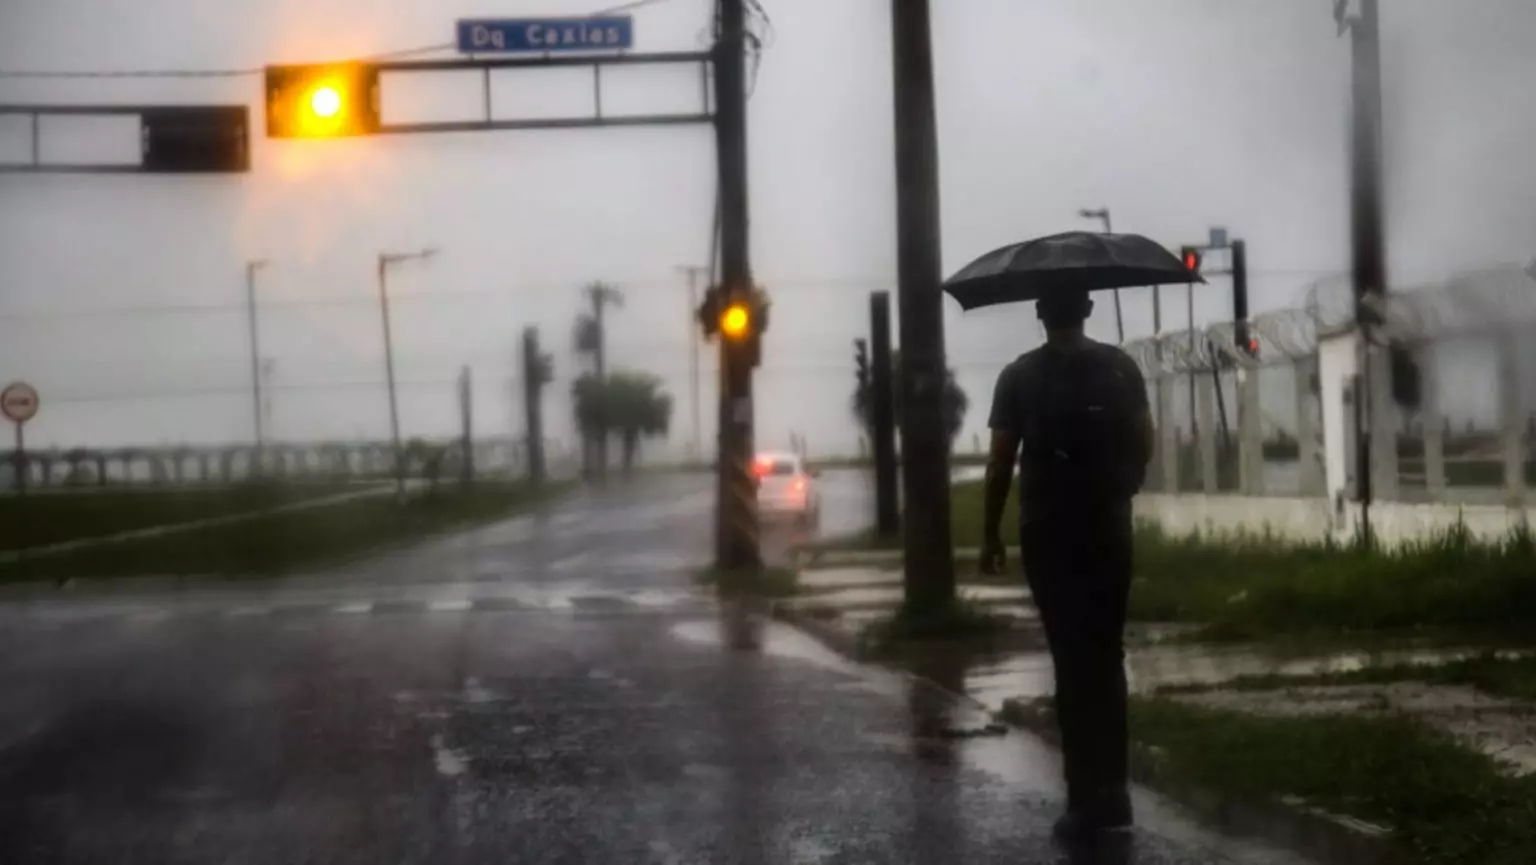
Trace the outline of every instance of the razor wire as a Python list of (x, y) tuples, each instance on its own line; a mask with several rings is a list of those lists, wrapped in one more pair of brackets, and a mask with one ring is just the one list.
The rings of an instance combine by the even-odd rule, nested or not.
[[(1131, 341), (1122, 346), (1147, 376), (1227, 369), (1250, 369), (1296, 361), (1314, 355), (1322, 338), (1355, 330), (1357, 323), (1353, 289), (1346, 275), (1318, 280), (1307, 287), (1304, 306), (1259, 314), (1249, 321), (1250, 334), (1258, 339), (1260, 352), (1255, 358), (1237, 347), (1233, 322), (1218, 322), (1196, 330), (1181, 329)], [(1462, 274), (1433, 287), (1395, 291), (1372, 305), (1380, 324), (1372, 330), (1376, 342), (1416, 343), (1449, 337), (1496, 333), (1536, 323), (1536, 266), (1489, 269)]]

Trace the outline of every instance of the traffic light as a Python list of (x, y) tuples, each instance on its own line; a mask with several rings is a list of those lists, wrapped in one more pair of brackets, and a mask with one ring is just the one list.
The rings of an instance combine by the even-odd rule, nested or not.
[(858, 388), (861, 393), (867, 390), (872, 379), (868, 350), (868, 341), (862, 338), (854, 339), (856, 373)]
[(1182, 248), (1181, 257), (1182, 262), (1185, 269), (1194, 275), (1199, 275), (1202, 262), (1202, 253), (1198, 248), (1187, 246)]
[(324, 138), (366, 135), (376, 133), (381, 123), (378, 91), (379, 72), (376, 66), (359, 63), (267, 67), (265, 73), (267, 135), (276, 138)]
[(732, 342), (743, 342), (753, 336), (755, 323), (753, 319), (751, 304), (739, 300), (731, 303), (720, 313), (719, 322), (719, 332), (728, 340)]
[(244, 106), (156, 106), (143, 109), (141, 116), (142, 170), (156, 173), (205, 173), (244, 172), (249, 170), (248, 133), (248, 109)]

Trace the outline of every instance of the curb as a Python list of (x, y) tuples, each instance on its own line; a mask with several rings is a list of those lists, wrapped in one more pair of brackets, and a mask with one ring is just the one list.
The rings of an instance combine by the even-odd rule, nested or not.
[[(1169, 798), (1212, 826), (1235, 835), (1253, 838), (1302, 854), (1322, 865), (1401, 865), (1407, 858), (1391, 843), (1387, 829), (1292, 802), (1255, 799), (1225, 795), (1200, 787), (1175, 781), (1157, 771), (1157, 756), (1147, 748), (1131, 743), (1131, 781)], [(1009, 699), (997, 716), (1003, 721), (1038, 737), (1059, 750), (1060, 734), (1049, 717), (1022, 701)]]

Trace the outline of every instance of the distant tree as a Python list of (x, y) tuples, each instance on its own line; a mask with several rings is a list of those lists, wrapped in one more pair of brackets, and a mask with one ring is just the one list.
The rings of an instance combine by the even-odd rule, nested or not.
[(428, 481), (429, 492), (435, 492), (442, 474), (442, 470), (447, 451), (445, 446), (431, 442), (416, 436), (406, 443), (402, 457), (406, 472), (410, 474), (418, 474)]
[(671, 397), (661, 391), (661, 381), (651, 374), (622, 370), (601, 381), (591, 373), (581, 376), (572, 387), (576, 424), (589, 451), (593, 450), (593, 444), (611, 435), (620, 436), (623, 468), (628, 471), (633, 468), (642, 438), (666, 434), (669, 428), (673, 405)]
[[(963, 426), (965, 415), (969, 407), (969, 398), (958, 383), (953, 370), (946, 370), (944, 397), (945, 424), (951, 445)], [(872, 381), (868, 386), (856, 385), (851, 400), (852, 411), (862, 430), (869, 430), (872, 426), (874, 401)], [(898, 433), (902, 419), (902, 398), (899, 386), (901, 365), (900, 351), (893, 351), (892, 362), (893, 410)]]
[(622, 452), (622, 465), (626, 472), (632, 471), (641, 438), (666, 435), (669, 428), (673, 405), (672, 397), (661, 391), (661, 381), (654, 376), (646, 373), (621, 371), (609, 377), (606, 388), (610, 414), (610, 429), (620, 437)]

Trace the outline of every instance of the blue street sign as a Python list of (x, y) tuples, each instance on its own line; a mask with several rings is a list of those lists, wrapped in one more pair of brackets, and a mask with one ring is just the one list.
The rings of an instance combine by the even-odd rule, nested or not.
[(530, 53), (627, 50), (633, 47), (633, 19), (629, 16), (595, 17), (504, 19), (470, 19), (457, 21), (457, 42), (460, 53)]

